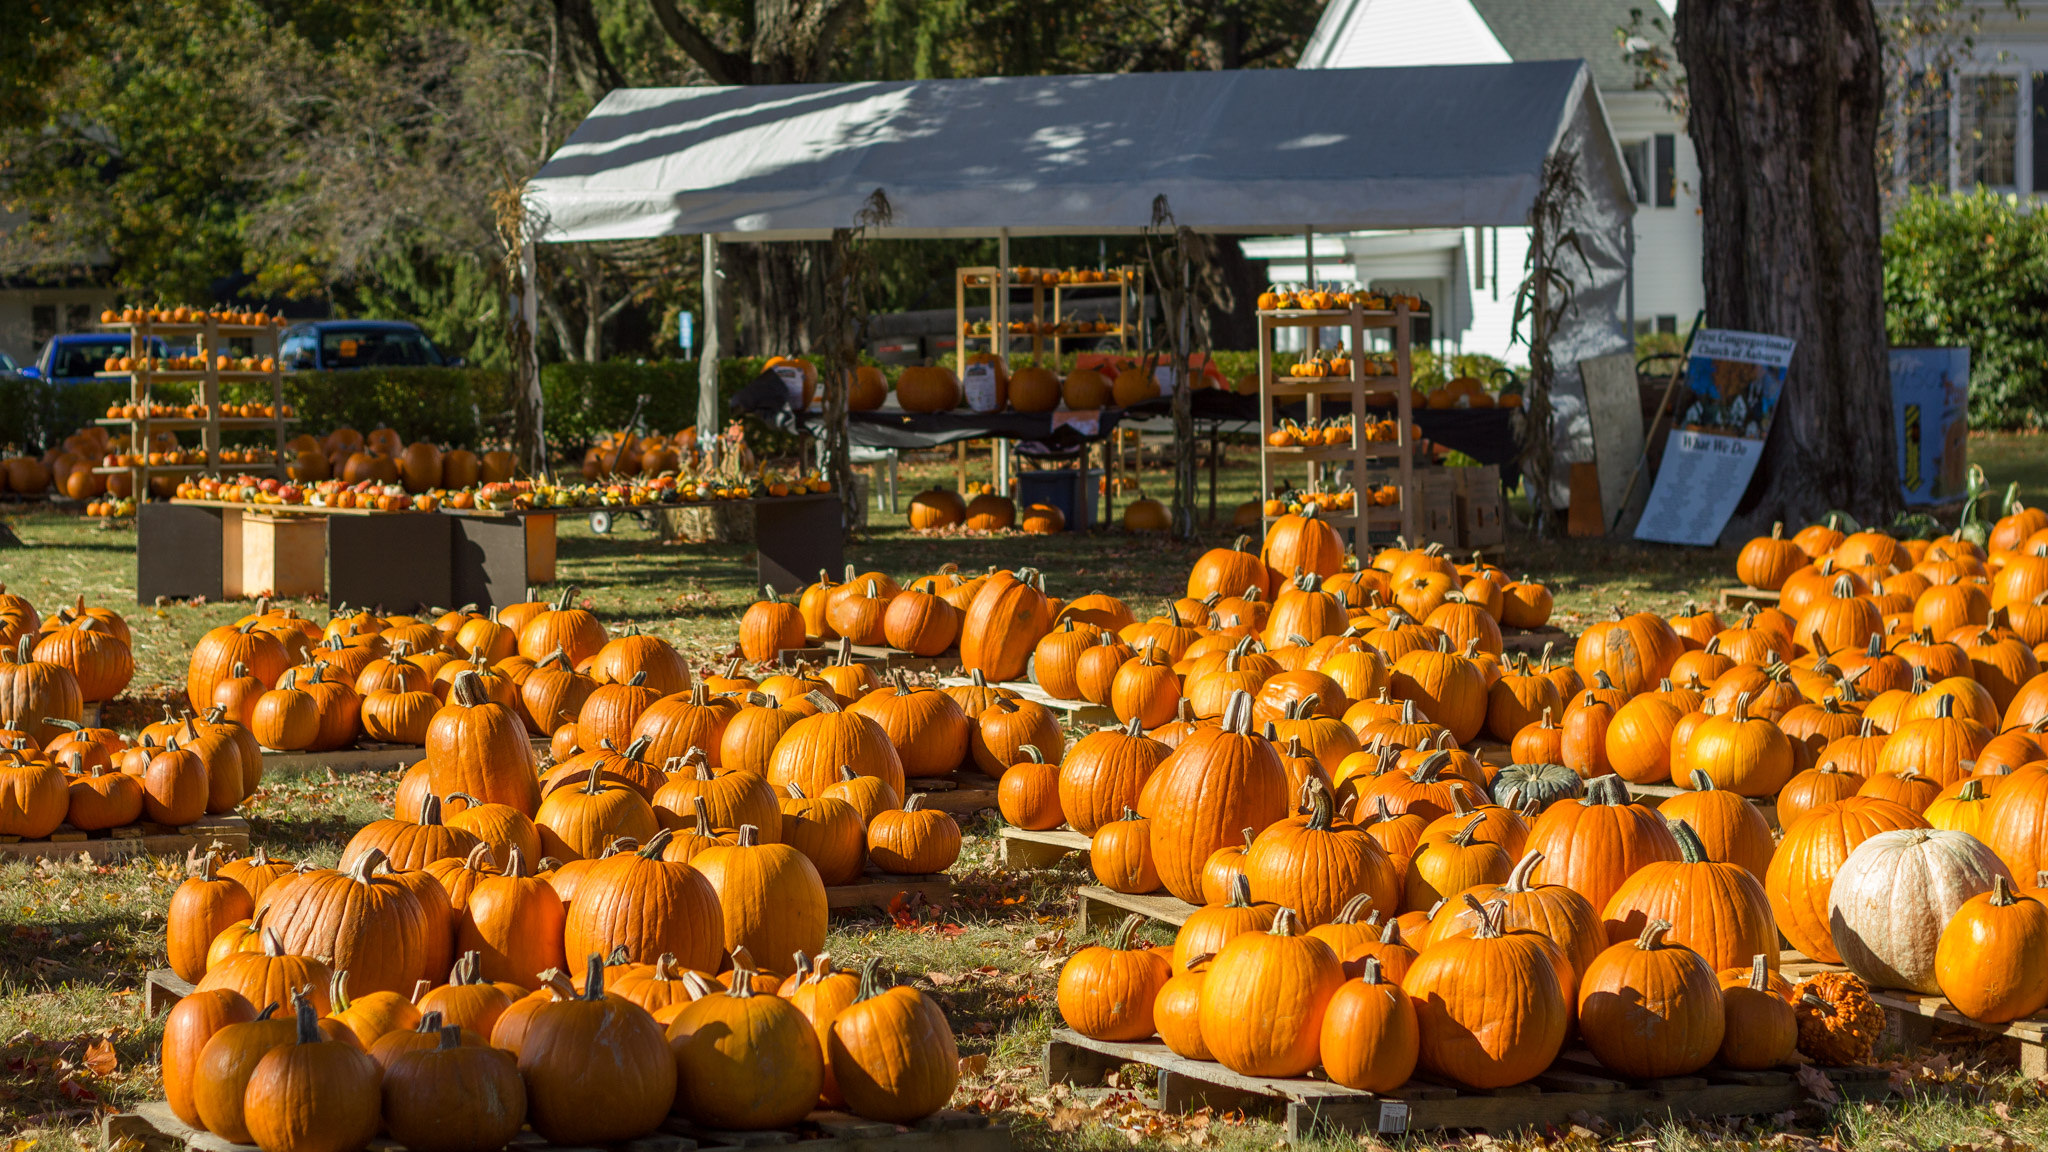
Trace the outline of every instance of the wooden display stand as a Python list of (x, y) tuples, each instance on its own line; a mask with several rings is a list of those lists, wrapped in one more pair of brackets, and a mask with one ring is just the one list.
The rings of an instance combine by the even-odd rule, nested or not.
[[(1415, 475), (1412, 401), (1411, 312), (1404, 301), (1391, 311), (1368, 311), (1357, 305), (1339, 311), (1263, 310), (1258, 313), (1260, 401), (1260, 500), (1273, 494), (1275, 470), (1306, 464), (1310, 487), (1324, 482), (1324, 465), (1349, 464), (1356, 494), (1352, 511), (1319, 513), (1319, 517), (1340, 531), (1351, 529), (1355, 548), (1369, 555), (1371, 529), (1397, 530), (1413, 544), (1422, 540), (1422, 502)], [(1348, 328), (1350, 375), (1342, 377), (1286, 377), (1276, 373), (1275, 336), (1282, 328), (1309, 328), (1311, 344), (1318, 329)], [(1275, 428), (1274, 407), (1276, 400), (1305, 398), (1309, 421), (1320, 420), (1325, 396), (1348, 399), (1355, 422), (1349, 444), (1310, 447), (1275, 447), (1268, 439)], [(1391, 377), (1366, 375), (1365, 332), (1378, 329), (1391, 329), (1397, 370)], [(1393, 443), (1366, 440), (1365, 425), (1371, 418), (1367, 398), (1391, 395), (1399, 434)], [(1376, 462), (1392, 456), (1395, 467), (1384, 476), (1400, 490), (1399, 506), (1373, 506), (1367, 490)], [(1455, 517), (1455, 501), (1447, 505)], [(1265, 516), (1268, 528), (1275, 517)]]
[[(995, 351), (1007, 363), (1018, 339), (1029, 339), (1029, 355), (1041, 359), (1049, 348), (1055, 360), (1062, 355), (1066, 342), (1116, 337), (1120, 354), (1130, 355), (1134, 340), (1141, 338), (1147, 314), (1143, 269), (1135, 265), (1103, 270), (1104, 279), (1085, 283), (1044, 283), (1041, 278), (1028, 281), (1015, 278), (1016, 268), (1008, 269), (1010, 290), (1031, 290), (1030, 333), (1011, 333), (1007, 327), (1011, 319), (1009, 301), (997, 285), (1006, 270), (994, 267), (956, 267), (956, 349), (961, 367), (971, 351)], [(1063, 321), (1063, 307), (1069, 297), (1108, 289), (1117, 291), (1118, 310), (1117, 327), (1113, 332), (1065, 333), (1044, 330)], [(973, 333), (967, 314), (969, 292), (988, 292), (990, 305), (990, 333)], [(1050, 296), (1051, 314), (1045, 309)]]
[(232, 598), (263, 596), (293, 598), (322, 596), (326, 585), (327, 542), (325, 525), (317, 519), (249, 510), (238, 516), (223, 516), (223, 597)]
[[(114, 467), (94, 466), (93, 472), (100, 475), (131, 474), (134, 497), (139, 501), (150, 497), (149, 480), (154, 476), (179, 476), (230, 468), (240, 471), (273, 472), (280, 469), (285, 458), (286, 428), (292, 422), (284, 416), (279, 323), (231, 324), (208, 319), (191, 323), (115, 322), (103, 327), (130, 334), (130, 355), (141, 362), (157, 339), (196, 338), (204, 369), (175, 371), (149, 369), (94, 373), (97, 378), (130, 380), (129, 402), (147, 412), (157, 383), (194, 385), (208, 415), (201, 417), (172, 417), (100, 418), (96, 425), (129, 428), (130, 452), (146, 461), (140, 465)], [(273, 459), (271, 463), (224, 466), (220, 461), (223, 431), (267, 430), (274, 434)], [(152, 431), (200, 431), (203, 463), (153, 466), (147, 463)], [(272, 417), (225, 418), (220, 414), (223, 402), (221, 384), (233, 381), (269, 382)], [(269, 372), (217, 368), (219, 356), (225, 354), (232, 339), (249, 339), (254, 356), (269, 356), (274, 366)]]

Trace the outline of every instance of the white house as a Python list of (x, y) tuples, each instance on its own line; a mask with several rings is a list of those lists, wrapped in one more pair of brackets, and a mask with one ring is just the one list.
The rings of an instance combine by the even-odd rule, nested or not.
[[(1683, 124), (1658, 92), (1640, 90), (1616, 33), (1631, 26), (1658, 37), (1653, 19), (1669, 28), (1669, 9), (1640, 0), (1330, 0), (1298, 66), (1320, 68), (1465, 64), (1579, 58), (1590, 64), (1610, 126), (1629, 165), (1636, 196), (1632, 290), (1628, 308), (1636, 330), (1684, 331), (1703, 304), (1696, 164)], [(1517, 361), (1527, 354), (1511, 346), (1514, 296), (1529, 245), (1526, 228), (1449, 229), (1316, 236), (1313, 273), (1318, 281), (1355, 281), (1410, 291), (1429, 300), (1435, 310), (1431, 338), (1441, 350), (1488, 353)], [(1306, 237), (1270, 237), (1245, 241), (1246, 256), (1267, 262), (1271, 280), (1294, 283), (1309, 278)]]

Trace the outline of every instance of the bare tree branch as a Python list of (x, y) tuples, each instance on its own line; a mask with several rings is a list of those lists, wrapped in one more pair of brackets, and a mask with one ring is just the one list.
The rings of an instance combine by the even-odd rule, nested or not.
[(753, 66), (747, 54), (729, 52), (720, 48), (679, 10), (673, 0), (649, 0), (650, 6), (664, 31), (677, 46), (704, 70), (710, 79), (720, 85), (737, 85), (749, 83), (753, 77)]

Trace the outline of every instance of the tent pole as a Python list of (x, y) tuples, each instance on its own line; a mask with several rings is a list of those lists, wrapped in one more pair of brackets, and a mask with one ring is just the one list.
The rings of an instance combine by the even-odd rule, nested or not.
[(718, 361), (723, 352), (720, 335), (717, 246), (716, 235), (706, 233), (701, 236), (702, 308), (704, 319), (704, 334), (700, 345), (697, 413), (698, 445), (707, 465), (712, 463), (712, 451), (720, 441), (718, 411)]
[[(996, 278), (994, 318), (992, 344), (996, 352), (997, 363), (993, 368), (999, 373), (1007, 372), (1007, 359), (1011, 341), (1009, 322), (1010, 314), (1010, 235), (1007, 226), (998, 231), (998, 273)], [(1007, 498), (1011, 496), (1010, 471), (1012, 442), (1004, 437), (995, 440), (995, 484), (998, 494)]]

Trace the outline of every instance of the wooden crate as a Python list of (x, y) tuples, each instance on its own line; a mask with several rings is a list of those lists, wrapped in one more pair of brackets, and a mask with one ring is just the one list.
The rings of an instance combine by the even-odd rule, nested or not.
[(1498, 465), (1446, 469), (1453, 477), (1458, 526), (1457, 538), (1460, 549), (1470, 551), (1502, 548), (1504, 544), (1506, 507), (1502, 492)]
[[(1281, 1079), (1241, 1076), (1212, 1062), (1184, 1059), (1159, 1044), (1097, 1041), (1061, 1027), (1047, 1045), (1044, 1065), (1049, 1083), (1098, 1084), (1106, 1072), (1123, 1064), (1142, 1064), (1155, 1068), (1159, 1109), (1180, 1112), (1206, 1106), (1214, 1109), (1283, 1112), (1288, 1141), (1299, 1141), (1320, 1133), (1351, 1132), (1390, 1134), (1453, 1128), (1505, 1132), (1523, 1128), (1570, 1125), (1578, 1112), (1621, 1123), (1642, 1119), (1768, 1114), (1790, 1110), (1809, 1098), (1791, 1069), (1750, 1072), (1708, 1068), (1695, 1075), (1636, 1081), (1615, 1078), (1586, 1054), (1567, 1052), (1550, 1070), (1525, 1084), (1485, 1092), (1417, 1079), (1386, 1095), (1359, 1091), (1311, 1077)], [(1879, 1099), (1890, 1091), (1888, 1073), (1881, 1068), (1822, 1069), (1844, 1100)]]
[(978, 771), (964, 768), (955, 772), (951, 778), (914, 778), (906, 781), (911, 793), (925, 795), (924, 806), (929, 809), (947, 812), (959, 816), (997, 807), (997, 781)]
[[(673, 1115), (653, 1134), (611, 1146), (613, 1152), (705, 1152), (784, 1146), (796, 1152), (1008, 1152), (1011, 1146), (1009, 1130), (976, 1113), (941, 1111), (907, 1126), (862, 1119), (845, 1113), (818, 1110), (792, 1129), (751, 1132), (731, 1132), (702, 1128)], [(132, 1111), (106, 1114), (102, 1119), (102, 1144), (111, 1148), (130, 1140), (147, 1150), (188, 1149), (198, 1152), (256, 1152), (255, 1146), (235, 1144), (182, 1123), (163, 1100), (136, 1105)], [(515, 1152), (553, 1152), (558, 1148), (531, 1131), (524, 1131), (506, 1146)], [(368, 1144), (372, 1152), (405, 1152), (401, 1144), (379, 1137)]]
[(1775, 607), (1780, 603), (1780, 593), (1746, 586), (1722, 588), (1719, 594), (1719, 607), (1725, 611), (1737, 611), (1753, 605), (1758, 608)]
[[(282, 598), (319, 597), (325, 594), (327, 551), (326, 523), (318, 517), (281, 516), (246, 510), (238, 517), (223, 517), (224, 551), (231, 550), (236, 554), (223, 557), (228, 563), (223, 574), (223, 595), (229, 598), (268, 596)], [(230, 520), (239, 530), (227, 531)]]
[(187, 825), (172, 827), (146, 822), (91, 834), (62, 825), (50, 838), (32, 841), (0, 835), (0, 859), (72, 859), (82, 855), (99, 862), (143, 854), (181, 857), (195, 848), (202, 850), (216, 846), (224, 853), (233, 856), (247, 855), (250, 849), (249, 825), (243, 817), (231, 815), (207, 816)]

